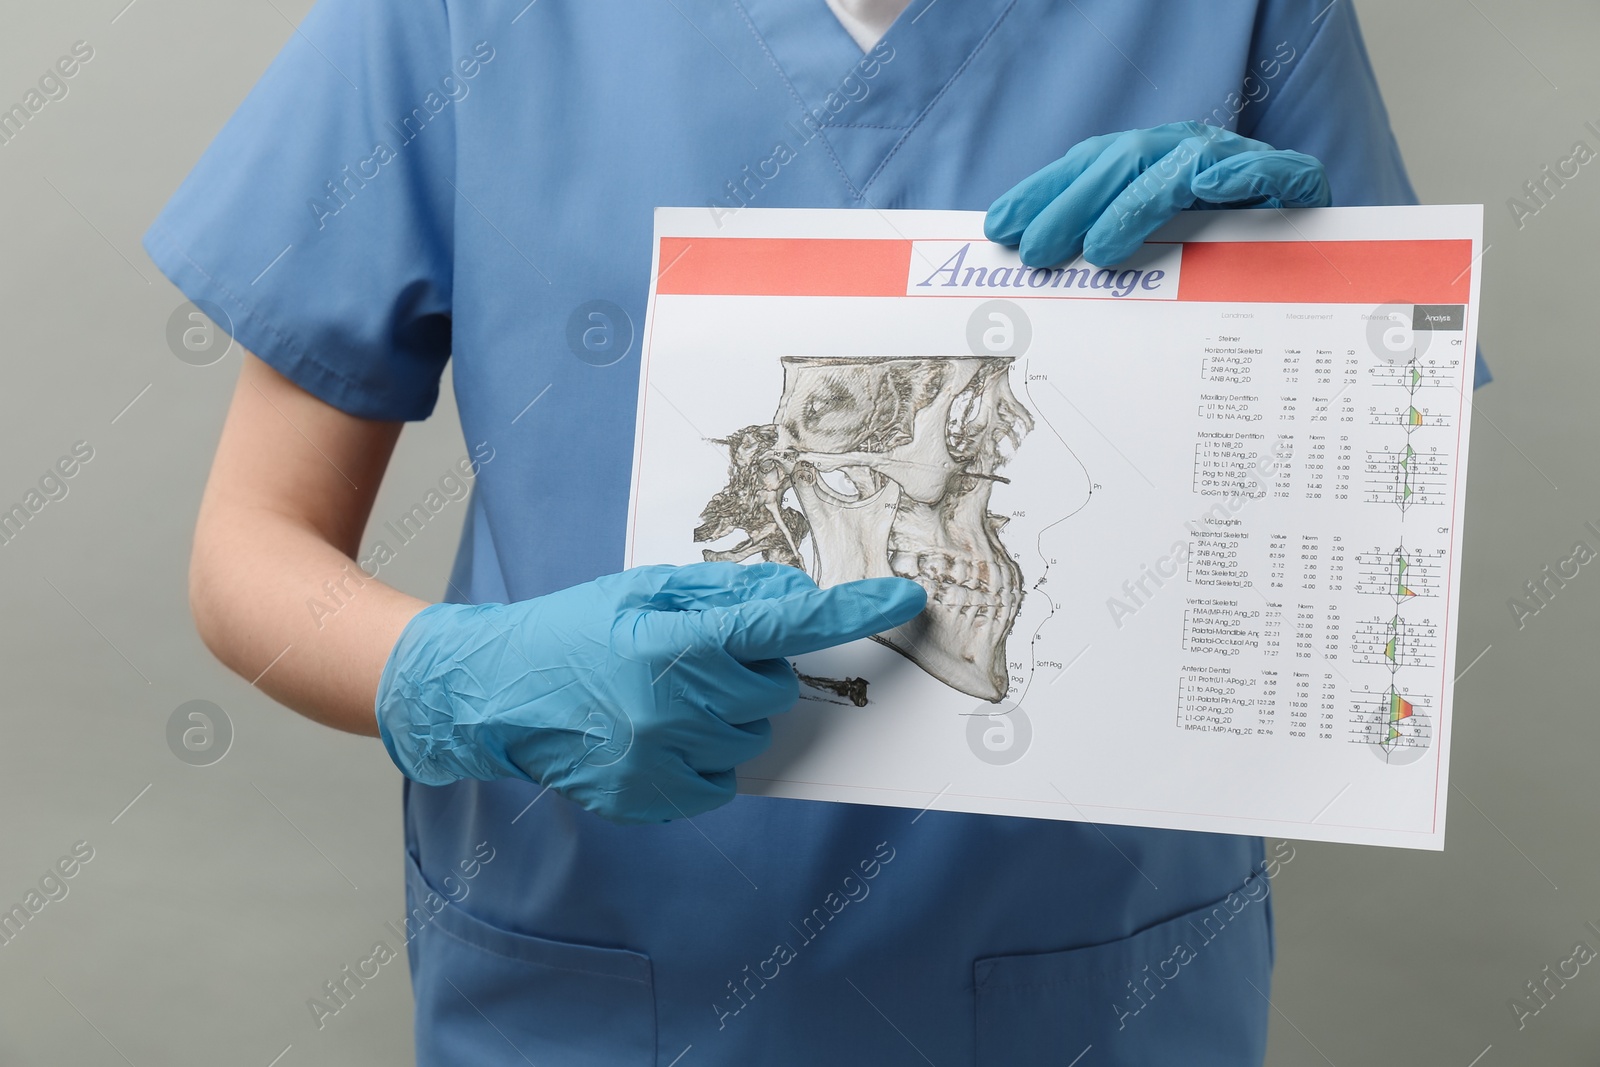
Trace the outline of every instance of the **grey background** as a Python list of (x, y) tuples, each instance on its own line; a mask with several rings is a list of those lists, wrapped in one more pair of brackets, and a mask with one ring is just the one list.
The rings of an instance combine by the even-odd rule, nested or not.
[[(166, 322), (182, 299), (141, 254), (138, 236), (310, 7), (308, 1), (63, 0), (6, 7), (0, 18), (0, 99), (8, 105), (79, 38), (97, 55), (0, 155), (0, 332), (7, 360), (0, 395), (0, 502), (9, 507), (75, 440), (90, 440), (96, 456), (0, 556), (4, 738), (0, 743), (0, 903), (14, 904), (75, 841), (88, 840), (96, 856), (0, 955), (0, 1064), (394, 1064), (410, 1056), (409, 984), (403, 969), (390, 965), (319, 1033), (305, 1004), (341, 967), (365, 955), (402, 908), (399, 779), (378, 744), (325, 730), (281, 709), (209, 658), (189, 622), (184, 584), (192, 521), (239, 360), (236, 352), (209, 368), (184, 365), (166, 347)], [(1279, 925), (1272, 1064), (1593, 1064), (1600, 1060), (1600, 964), (1588, 967), (1519, 1032), (1507, 1000), (1582, 940), (1600, 949), (1600, 881), (1597, 687), (1600, 571), (1590, 567), (1520, 629), (1506, 602), (1600, 524), (1600, 472), (1593, 461), (1600, 362), (1593, 359), (1599, 160), (1519, 228), (1505, 202), (1580, 139), (1600, 148), (1600, 113), (1600, 11), (1582, 1), (1430, 0), (1396, 4), (1357, 4), (1404, 153), (1425, 202), (1487, 204), (1481, 337), (1499, 380), (1477, 397), (1459, 662), (1472, 665), (1458, 687), (1448, 850), (1439, 854), (1300, 843), (1276, 883)], [(374, 514), (377, 523), (408, 508), (464, 451), (448, 394), (434, 419), (408, 428)], [(233, 750), (211, 767), (186, 766), (166, 747), (168, 715), (190, 699), (214, 700), (234, 723)], [(441, 589), (462, 515), (457, 503), (384, 576), (423, 597)]]

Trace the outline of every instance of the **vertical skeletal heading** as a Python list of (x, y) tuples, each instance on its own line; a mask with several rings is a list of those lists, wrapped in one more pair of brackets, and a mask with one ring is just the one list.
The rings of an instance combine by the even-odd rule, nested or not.
[[(784, 387), (773, 424), (746, 427), (722, 442), (730, 448), (729, 484), (706, 505), (694, 538), (705, 543), (741, 529), (748, 536), (729, 550), (704, 549), (706, 560), (741, 560), (757, 553), (802, 567), (823, 587), (861, 578), (896, 575), (918, 581), (929, 592), (929, 608), (919, 617), (876, 638), (961, 692), (998, 703), (1008, 690), (1005, 643), (1020, 607), (1023, 575), (998, 537), (1006, 519), (988, 512), (989, 498), (999, 470), (1033, 422), (1008, 386), (1011, 357), (784, 357)], [(783, 504), (791, 491), (800, 513)], [(809, 553), (800, 548), (809, 533)]]

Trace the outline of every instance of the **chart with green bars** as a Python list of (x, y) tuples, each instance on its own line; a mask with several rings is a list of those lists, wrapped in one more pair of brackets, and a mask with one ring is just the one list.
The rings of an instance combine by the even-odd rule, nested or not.
[(1459, 373), (1459, 360), (1455, 358), (1432, 359), (1426, 358), (1413, 349), (1408, 358), (1395, 362), (1385, 362), (1371, 369), (1371, 377), (1378, 384), (1403, 388), (1412, 395), (1426, 395), (1425, 391), (1431, 388), (1453, 388)]
[(1427, 618), (1409, 619), (1397, 611), (1356, 623), (1353, 635), (1354, 650), (1352, 662), (1386, 668), (1392, 672), (1407, 668), (1432, 668), (1438, 666), (1440, 649), (1440, 626)]
[(1401, 545), (1389, 550), (1377, 549), (1356, 554), (1356, 591), (1363, 594), (1386, 596), (1394, 601), (1397, 606), (1421, 598), (1436, 598), (1441, 594), (1446, 557), (1444, 548), (1419, 549)]
[(1406, 765), (1421, 759), (1431, 747), (1433, 739), (1432, 697), (1409, 694), (1392, 682), (1387, 688), (1362, 690), (1352, 693), (1351, 726), (1351, 742), (1369, 746), (1385, 764)]
[(1447, 504), (1450, 481), (1450, 464), (1434, 445), (1420, 452), (1407, 436), (1407, 440), (1395, 446), (1367, 450), (1364, 499), (1370, 503), (1393, 505), (1403, 512), (1421, 506), (1441, 507)]
[(1397, 407), (1388, 409), (1380, 408), (1371, 413), (1371, 424), (1378, 426), (1392, 426), (1410, 430), (1448, 427), (1450, 420), (1449, 414), (1434, 414), (1422, 408), (1417, 407), (1415, 403), (1403, 403)]
[(1365, 499), (1370, 503), (1389, 504), (1405, 511), (1422, 505), (1445, 506), (1451, 475), (1448, 457), (1441, 453), (1441, 445), (1448, 447), (1449, 440), (1429, 431), (1450, 429), (1451, 421), (1446, 402), (1459, 367), (1458, 361), (1426, 361), (1414, 352), (1409, 360), (1372, 368), (1375, 383), (1397, 395), (1395, 402), (1371, 405), (1368, 418), (1372, 426), (1395, 429), (1396, 437), (1377, 448), (1366, 450)]
[(1409, 683), (1428, 684), (1430, 669), (1437, 666), (1443, 652), (1440, 626), (1428, 613), (1436, 608), (1446, 577), (1446, 551), (1443, 547), (1418, 548), (1403, 541), (1390, 548), (1376, 547), (1356, 554), (1356, 591), (1386, 605), (1382, 612), (1359, 621), (1352, 634), (1352, 662), (1386, 673), (1387, 684), (1352, 692), (1347, 739), (1370, 747), (1383, 762), (1398, 765), (1416, 761), (1433, 744), (1431, 697), (1414, 695)]

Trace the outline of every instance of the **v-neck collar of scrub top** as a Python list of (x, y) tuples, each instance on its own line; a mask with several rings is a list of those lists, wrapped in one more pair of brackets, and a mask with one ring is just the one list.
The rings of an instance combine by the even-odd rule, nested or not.
[(909, 6), (909, 0), (826, 0), (827, 5), (835, 17), (850, 33), (864, 53), (873, 49), (889, 27)]
[(823, 119), (819, 126), (852, 196), (866, 200), (877, 173), (956, 80), (1014, 6), (1017, 0), (964, 0), (948, 3), (913, 0), (878, 42), (877, 50), (892, 49), (892, 56), (870, 80), (862, 79), (857, 66), (874, 53), (865, 53), (823, 3), (805, 4), (787, 0), (734, 0), (798, 108), (806, 110), (820, 109), (830, 93), (837, 93), (851, 74), (868, 87), (867, 95)]

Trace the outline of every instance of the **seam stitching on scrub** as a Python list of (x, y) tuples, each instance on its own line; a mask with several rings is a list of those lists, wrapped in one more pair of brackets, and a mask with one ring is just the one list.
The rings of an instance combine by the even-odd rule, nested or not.
[(194, 260), (173, 235), (158, 223), (152, 226), (152, 231), (159, 234), (165, 248), (180, 258), (204, 278), (211, 283), (231, 302), (244, 319), (254, 322), (280, 341), (287, 352), (301, 361), (308, 363), (352, 389), (355, 394), (368, 401), (372, 397), (360, 384), (332, 366), (313, 356), (308, 348), (291, 335), (283, 331), (230, 289), (228, 285)]
[(213, 284), (228, 299), (233, 303), (244, 318), (254, 320), (298, 356), (305, 356), (304, 347), (290, 335), (285, 333), (274, 324), (263, 317), (222, 281), (193, 258), (173, 234), (158, 223), (151, 228), (159, 234), (166, 248), (179, 257), (204, 278)]
[[(793, 100), (809, 115), (809, 110), (805, 102), (755, 26), (741, 0), (734, 0), (734, 5), (763, 53), (779, 76)], [(830, 144), (820, 131), (826, 128), (825, 124), (819, 124), (818, 138), (851, 196), (858, 200), (864, 200), (864, 192), (855, 187)]]
[(1016, 0), (1011, 1), (965, 58), (957, 69), (922, 110), (863, 185), (862, 199), (865, 199), (865, 191), (871, 187), (888, 164), (965, 71), (976, 56), (985, 47), (992, 36), (1016, 6)]
[(1114, 979), (1133, 972), (1125, 969), (1107, 970), (1088, 972), (1073, 977), (1003, 985), (981, 985), (976, 992), (985, 993), (1012, 993), (1066, 986), (1099, 985), (1109, 978)]
[[(444, 926), (436, 924), (430, 921), (427, 928), (437, 930), (461, 944), (479, 951), (484, 951), (510, 961), (570, 973), (591, 975), (604, 978), (611, 978), (653, 988), (653, 981), (619, 974), (609, 971), (567, 966), (505, 953), (493, 947), (464, 938)], [(597, 951), (623, 951), (584, 945), (574, 942), (556, 942), (557, 944), (568, 945), (580, 949), (593, 949)], [(517, 937), (513, 931), (503, 931)]]

